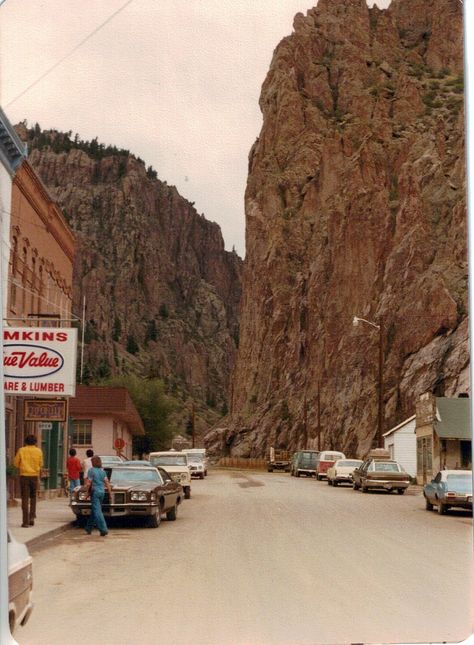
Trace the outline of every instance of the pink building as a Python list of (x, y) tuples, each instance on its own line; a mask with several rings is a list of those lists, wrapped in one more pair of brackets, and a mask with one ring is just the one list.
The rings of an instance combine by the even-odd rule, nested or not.
[(128, 459), (132, 458), (132, 441), (134, 436), (144, 435), (144, 426), (126, 387), (92, 386), (77, 385), (76, 397), (70, 399), (69, 414), (72, 420), (72, 433), (68, 447), (76, 448), (79, 459), (84, 458), (87, 448), (92, 448), (97, 455), (113, 455), (117, 453), (117, 439), (122, 439), (125, 447), (119, 452)]

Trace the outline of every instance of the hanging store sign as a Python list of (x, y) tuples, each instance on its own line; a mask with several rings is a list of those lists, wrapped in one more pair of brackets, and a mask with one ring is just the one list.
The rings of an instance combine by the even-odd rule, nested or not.
[(75, 396), (77, 345), (77, 328), (50, 328), (4, 327), (3, 344), (4, 378), (4, 392), (9, 394), (45, 396)]
[(64, 422), (67, 418), (67, 399), (59, 400), (24, 399), (24, 421), (41, 421), (38, 429), (45, 430), (51, 429), (53, 423), (45, 423), (45, 421), (51, 422), (56, 421)]

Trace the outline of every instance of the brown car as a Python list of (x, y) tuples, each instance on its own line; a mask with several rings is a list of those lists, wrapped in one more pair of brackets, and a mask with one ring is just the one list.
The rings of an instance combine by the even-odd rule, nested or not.
[[(105, 468), (108, 477), (112, 488), (112, 497), (105, 493), (104, 501), (102, 506), (105, 517), (146, 517), (148, 527), (155, 528), (159, 526), (162, 514), (166, 514), (167, 520), (176, 520), (179, 505), (183, 498), (183, 487), (178, 483), (173, 481), (167, 472), (161, 468), (142, 466), (127, 466), (124, 464)], [(85, 487), (77, 487), (73, 493), (70, 504), (72, 510), (81, 522), (91, 513), (91, 501)]]
[(400, 464), (393, 460), (383, 460), (371, 458), (363, 462), (361, 466), (357, 468), (353, 471), (353, 490), (361, 489), (365, 493), (372, 489), (379, 489), (389, 491), (396, 490), (398, 494), (403, 494), (410, 483), (410, 477)]

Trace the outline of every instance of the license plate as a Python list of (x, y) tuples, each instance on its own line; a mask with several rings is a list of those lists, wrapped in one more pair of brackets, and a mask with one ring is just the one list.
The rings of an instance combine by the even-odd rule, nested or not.
[(83, 509), (82, 511), (82, 515), (90, 515), (91, 513), (91, 509)]

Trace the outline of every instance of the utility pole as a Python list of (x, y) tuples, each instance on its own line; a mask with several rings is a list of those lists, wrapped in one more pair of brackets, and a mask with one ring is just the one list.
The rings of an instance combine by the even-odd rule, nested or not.
[(309, 448), (308, 447), (308, 442), (307, 421), (307, 399), (306, 392), (305, 390), (303, 405), (303, 425), (304, 429), (305, 445), (305, 449)]
[(195, 405), (193, 400), (192, 407), (192, 418), (191, 416), (192, 424), (192, 448), (196, 447), (195, 446)]
[(320, 451), (321, 449), (321, 416), (320, 393), (320, 381), (318, 381), (317, 400), (317, 450)]
[(383, 448), (383, 386), (384, 388), (383, 381), (383, 321), (380, 317), (379, 324), (379, 352), (378, 369), (379, 373), (378, 384), (378, 424), (377, 443), (379, 448)]

